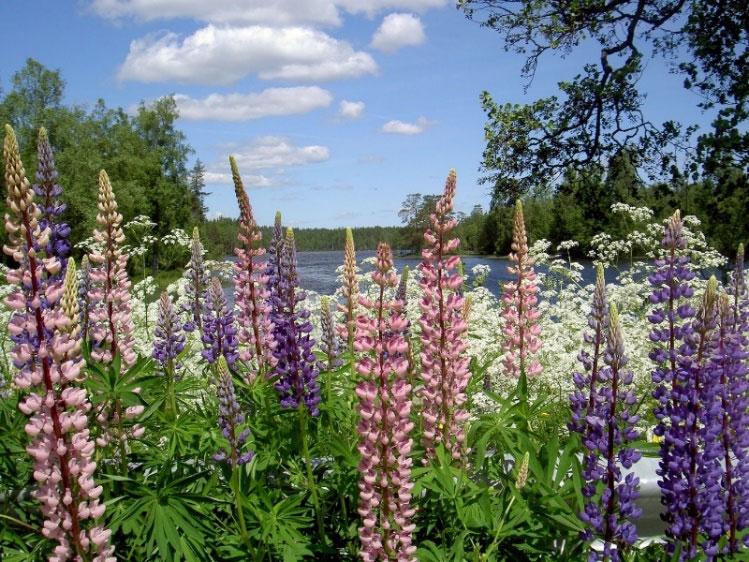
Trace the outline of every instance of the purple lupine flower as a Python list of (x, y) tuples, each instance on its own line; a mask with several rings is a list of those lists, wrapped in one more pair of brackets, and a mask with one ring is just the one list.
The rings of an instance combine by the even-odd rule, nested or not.
[(174, 362), (179, 355), (185, 348), (185, 337), (182, 331), (180, 323), (171, 300), (166, 292), (162, 292), (159, 302), (152, 356), (163, 370), (169, 369), (174, 375), (174, 371), (179, 369), (179, 365)]
[(275, 215), (273, 234), (267, 249), (267, 253), (268, 257), (266, 263), (267, 288), (268, 290), (267, 301), (270, 306), (270, 312), (271, 318), (278, 314), (277, 304), (278, 305), (279, 286), (281, 279), (281, 260), (285, 243), (283, 230), (281, 213), (277, 211)]
[(46, 129), (43, 127), (39, 129), (37, 146), (38, 158), (38, 164), (35, 176), (37, 182), (33, 187), (38, 207), (41, 212), (39, 223), (40, 229), (50, 228), (50, 234), (45, 250), (48, 257), (54, 256), (60, 261), (61, 269), (53, 278), (57, 280), (63, 279), (68, 257), (71, 251), (71, 245), (68, 239), (71, 231), (69, 225), (60, 219), (66, 208), (66, 204), (59, 200), (63, 190), (61, 186), (57, 181), (58, 175), (55, 165), (53, 151), (50, 145)]
[(81, 262), (78, 283), (78, 304), (80, 317), (81, 335), (82, 339), (88, 340), (90, 328), (90, 313), (94, 302), (89, 298), (89, 294), (92, 289), (91, 272), (91, 267), (88, 255), (84, 255)]
[(250, 450), (242, 452), (250, 433), (249, 428), (240, 429), (246, 420), (237, 401), (232, 377), (225, 359), (222, 355), (218, 360), (217, 365), (218, 378), (216, 382), (219, 405), (218, 416), (218, 424), (223, 436), (228, 442), (228, 447), (220, 448), (213, 457), (217, 462), (226, 461), (233, 467), (247, 463), (254, 457), (254, 452)]
[(223, 355), (231, 368), (238, 358), (237, 345), (237, 331), (235, 326), (233, 313), (229, 308), (220, 280), (214, 277), (211, 281), (206, 291), (203, 318), (203, 332), (202, 341), (204, 345), (202, 355), (208, 363), (213, 364)]
[(633, 373), (625, 369), (627, 361), (616, 305), (611, 304), (611, 315), (607, 314), (603, 268), (599, 265), (592, 307), (588, 322), (592, 331), (584, 335), (585, 341), (592, 346), (592, 355), (585, 349), (579, 355), (585, 374), (575, 373), (574, 380), (577, 389), (571, 398), (573, 414), (570, 428), (581, 433), (586, 451), (583, 463), (585, 510), (579, 517), (589, 526), (582, 535), (587, 542), (596, 538), (603, 540), (603, 552), (590, 551), (589, 560), (609, 560), (613, 562), (621, 560), (621, 551), (635, 542), (638, 536), (632, 520), (641, 515), (634, 503), (638, 496), (639, 480), (632, 472), (622, 479), (621, 467), (629, 469), (640, 457), (639, 452), (626, 445), (638, 436), (633, 425), (640, 419), (629, 411), (636, 402), (634, 394), (628, 387), (632, 384)]
[(186, 302), (182, 305), (181, 310), (187, 315), (187, 319), (182, 328), (187, 332), (192, 332), (196, 330), (202, 334), (203, 299), (205, 294), (206, 286), (205, 270), (203, 259), (204, 248), (201, 242), (198, 229), (196, 226), (193, 231), (190, 260), (185, 269), (184, 276), (187, 281), (185, 288)]
[(407, 265), (402, 269), (400, 280), (394, 295), (394, 299), (402, 301), (405, 310), (407, 306), (407, 287), (409, 275), (410, 271)]
[(296, 267), (296, 251), (293, 231), (288, 229), (280, 254), (278, 279), (274, 289), (272, 312), (273, 332), (277, 348), (273, 351), (277, 362), (273, 371), (277, 378), (275, 386), (280, 395), (281, 407), (295, 409), (304, 405), (312, 417), (319, 414), (318, 405), (321, 399), (315, 357), (312, 350), (315, 342), (311, 336), (312, 326), (309, 320), (310, 312), (298, 304), (305, 299), (305, 292), (298, 290), (298, 279)]
[(325, 354), (326, 360), (317, 362), (319, 371), (331, 371), (336, 369), (344, 363), (340, 357), (341, 352), (339, 339), (336, 331), (329, 297), (322, 297), (320, 300), (320, 306), (321, 338), (320, 345), (321, 349)]

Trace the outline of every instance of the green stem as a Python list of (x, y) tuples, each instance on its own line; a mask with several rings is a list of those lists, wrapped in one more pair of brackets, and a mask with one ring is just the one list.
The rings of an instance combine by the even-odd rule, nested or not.
[(174, 375), (173, 377), (174, 367), (173, 360), (170, 359), (167, 364), (166, 368), (167, 388), (167, 394), (165, 408), (166, 410), (167, 418), (171, 420), (176, 419), (178, 412), (177, 404), (174, 385)]
[(491, 544), (487, 550), (484, 554), (482, 558), (485, 561), (489, 560), (489, 557), (497, 547), (499, 543), (499, 538), (502, 531), (508, 514), (515, 500), (515, 495), (513, 495), (498, 525), (497, 530)]
[(303, 402), (300, 402), (298, 411), (299, 413), (299, 435), (301, 444), (302, 454), (306, 467), (308, 486), (310, 491), (315, 512), (319, 536), (322, 544), (326, 544), (323, 521), (323, 515), (317, 488), (313, 473), (312, 460), (309, 451), (307, 440), (307, 419), (305, 406)]
[(240, 527), (240, 534), (242, 541), (246, 546), (248, 550), (253, 556), (254, 560), (256, 558), (249, 540), (249, 535), (247, 530), (246, 523), (242, 506), (242, 499), (239, 478), (239, 465), (234, 464), (232, 468), (231, 485), (235, 501), (235, 508)]

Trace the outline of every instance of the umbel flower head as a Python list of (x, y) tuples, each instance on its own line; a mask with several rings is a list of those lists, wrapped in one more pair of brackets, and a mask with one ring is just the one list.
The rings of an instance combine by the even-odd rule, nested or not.
[(203, 299), (204, 299), (207, 282), (203, 259), (204, 249), (200, 239), (199, 231), (196, 226), (194, 229), (190, 246), (190, 259), (185, 269), (184, 276), (187, 281), (185, 289), (186, 301), (181, 308), (187, 315), (187, 319), (182, 328), (187, 332), (192, 332), (198, 329), (198, 333), (202, 334)]
[(243, 184), (236, 161), (231, 155), (230, 163), (240, 214), (237, 241), (237, 246), (234, 251), (237, 259), (234, 265), (235, 302), (239, 309), (237, 320), (239, 326), (240, 358), (247, 362), (254, 361), (254, 366), (259, 372), (267, 373), (276, 361), (273, 352), (275, 342), (272, 335), (272, 327), (270, 319), (270, 308), (267, 303), (270, 292), (267, 285), (269, 278), (265, 266), (257, 260), (266, 253), (261, 244), (262, 236), (254, 218), (251, 205)]
[(539, 319), (540, 314), (536, 306), (538, 287), (532, 259), (529, 254), (524, 220), (522, 203), (518, 199), (515, 209), (513, 227), (512, 251), (508, 258), (515, 264), (508, 267), (509, 273), (514, 277), (513, 281), (504, 284), (502, 298), (502, 317), (504, 322), (503, 334), (504, 368), (507, 375), (514, 377), (526, 376), (531, 377), (538, 375), (542, 369), (541, 364), (533, 357), (541, 347)]
[(421, 316), (419, 322), (421, 329), (421, 370), (423, 385), (420, 394), (422, 401), (423, 434), (422, 441), (425, 451), (424, 463), (435, 455), (435, 447), (441, 442), (455, 460), (461, 459), (465, 438), (465, 423), (469, 415), (464, 406), (466, 399), (466, 389), (470, 376), (468, 367), (469, 359), (465, 353), (467, 347), (466, 338), (467, 325), (463, 316), (464, 297), (458, 292), (464, 280), (458, 271), (459, 256), (455, 255), (459, 242), (459, 238), (449, 238), (457, 222), (451, 215), (456, 187), (456, 173), (452, 169), (448, 176), (442, 197), (437, 202), (435, 211), (430, 218), (431, 227), (424, 233), (425, 246), (422, 255), (420, 287), (423, 295), (420, 302)]
[(9, 238), (4, 250), (18, 265), (7, 273), (7, 282), (15, 287), (5, 302), (12, 312), (8, 328), (11, 336), (13, 365), (17, 371), (13, 381), (23, 395), (18, 408), (30, 418), (24, 429), (32, 440), (26, 451), (34, 460), (34, 478), (39, 484), (34, 496), (40, 503), (44, 521), (41, 532), (46, 538), (58, 542), (49, 560), (87, 560), (114, 562), (113, 549), (109, 544), (110, 532), (96, 523), (106, 509), (99, 499), (103, 489), (92, 480), (96, 464), (93, 460), (95, 447), (87, 428), (90, 405), (85, 388), (80, 385), (83, 365), (75, 322), (76, 285), (74, 263), (64, 283), (50, 278), (60, 271), (59, 258), (46, 254), (51, 229), (40, 227), (41, 212), (34, 202), (34, 195), (26, 176), (13, 130), (7, 125), (3, 153), (8, 212), (5, 217), (5, 227)]
[(358, 314), (359, 282), (354, 240), (351, 228), (347, 228), (346, 233), (341, 292), (342, 292), (344, 303), (338, 305), (339, 311), (343, 313), (344, 319), (343, 324), (337, 326), (339, 335), (346, 343), (348, 352), (353, 353), (353, 347), (356, 325), (356, 319)]
[(250, 429), (241, 427), (245, 421), (245, 417), (236, 398), (235, 390), (231, 374), (225, 359), (222, 355), (217, 362), (217, 379), (216, 383), (219, 403), (218, 424), (223, 436), (227, 441), (228, 446), (220, 449), (214, 456), (214, 460), (228, 462), (232, 467), (248, 463), (255, 456), (252, 450), (242, 451), (250, 434)]
[(127, 271), (127, 254), (121, 250), (125, 237), (121, 227), (122, 219), (108, 175), (103, 169), (99, 176), (98, 210), (97, 219), (98, 227), (94, 231), (94, 238), (98, 245), (89, 255), (93, 268), (90, 273), (92, 286), (88, 296), (92, 303), (92, 308), (89, 314), (90, 336), (92, 343), (92, 357), (98, 361), (110, 364), (117, 353), (121, 356), (123, 370), (135, 364), (136, 356), (134, 349), (134, 326), (131, 313), (130, 292), (131, 285)]
[(361, 377), (356, 390), (359, 401), (359, 450), (361, 458), (358, 468), (360, 473), (358, 511), (362, 521), (359, 533), (361, 548), (360, 555), (365, 562), (384, 560), (416, 561), (412, 536), (415, 526), (412, 522), (415, 511), (410, 504), (412, 487), (410, 455), (413, 441), (410, 436), (414, 424), (410, 421), (411, 403), (410, 399), (411, 387), (407, 379), (408, 365), (406, 357), (407, 345), (403, 334), (407, 323), (401, 301), (388, 299), (387, 293), (394, 289), (397, 281), (393, 268), (392, 255), (388, 245), (380, 242), (377, 252), (377, 268), (373, 274), (373, 281), (378, 291), (374, 301), (360, 296), (360, 303), (367, 313), (358, 315), (356, 333), (355, 350), (358, 354), (356, 368)]
[(50, 145), (46, 129), (42, 126), (39, 130), (37, 143), (38, 163), (36, 174), (36, 183), (33, 188), (41, 215), (40, 220), (40, 227), (43, 229), (50, 228), (49, 240), (45, 251), (48, 256), (55, 256), (60, 260), (61, 268), (57, 278), (61, 279), (67, 263), (67, 258), (70, 254), (71, 246), (69, 241), (70, 229), (68, 224), (60, 220), (67, 206), (59, 200), (63, 190), (57, 180), (58, 176), (55, 166), (53, 152)]
[(296, 409), (304, 406), (312, 417), (319, 414), (318, 405), (321, 399), (318, 377), (319, 373), (313, 351), (315, 341), (311, 336), (312, 328), (309, 311), (300, 304), (306, 297), (305, 293), (298, 288), (295, 241), (293, 231), (288, 229), (281, 251), (279, 263), (279, 275), (273, 300), (273, 315), (271, 319), (274, 327), (273, 335), (276, 345), (274, 352), (276, 363), (273, 373), (276, 377), (275, 387), (280, 396), (280, 403), (283, 408)]
[(222, 355), (230, 367), (234, 365), (238, 357), (237, 346), (237, 333), (233, 313), (229, 308), (220, 280), (214, 277), (211, 281), (206, 292), (203, 321), (203, 332), (202, 341), (204, 345), (202, 356), (208, 363), (214, 364)]

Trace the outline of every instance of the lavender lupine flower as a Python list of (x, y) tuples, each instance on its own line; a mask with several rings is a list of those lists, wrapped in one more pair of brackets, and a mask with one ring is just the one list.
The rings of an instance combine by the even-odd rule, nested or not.
[(353, 347), (356, 325), (356, 319), (358, 314), (359, 282), (354, 240), (351, 228), (346, 228), (346, 236), (344, 254), (343, 274), (342, 279), (343, 281), (341, 289), (345, 303), (338, 305), (339, 312), (344, 313), (344, 320), (343, 324), (337, 326), (338, 333), (342, 340), (346, 341), (348, 353), (353, 353)]
[(203, 245), (200, 239), (199, 230), (195, 226), (193, 233), (190, 249), (190, 260), (187, 265), (184, 274), (187, 281), (185, 292), (187, 302), (182, 305), (181, 309), (187, 315), (187, 319), (183, 325), (183, 329), (187, 332), (192, 332), (196, 330), (202, 335), (202, 329), (203, 301), (207, 284), (203, 259), (204, 249)]
[(516, 204), (514, 217), (512, 251), (508, 258), (517, 265), (508, 266), (508, 272), (516, 278), (512, 281), (504, 284), (502, 298), (503, 305), (501, 314), (504, 320), (504, 329), (503, 350), (505, 354), (503, 361), (506, 374), (513, 377), (532, 377), (538, 375), (542, 369), (540, 362), (533, 357), (541, 347), (540, 326), (537, 322), (540, 314), (536, 306), (538, 289), (533, 259), (529, 256), (522, 204), (519, 199)]
[(152, 356), (164, 371), (168, 369), (174, 375), (180, 366), (175, 362), (178, 356), (185, 348), (185, 338), (177, 315), (171, 300), (166, 292), (162, 292), (158, 305), (158, 316), (156, 322)]
[(319, 373), (313, 351), (315, 341), (311, 336), (312, 328), (309, 311), (299, 304), (307, 297), (298, 287), (295, 241), (293, 231), (289, 228), (281, 250), (279, 276), (274, 302), (272, 321), (274, 328), (273, 336), (276, 342), (274, 353), (277, 362), (273, 371), (277, 378), (275, 387), (279, 394), (282, 408), (297, 409), (303, 405), (313, 417), (319, 414), (318, 405), (321, 399), (318, 377)]
[(240, 214), (237, 240), (238, 244), (234, 251), (237, 258), (234, 267), (235, 302), (239, 309), (237, 320), (239, 326), (240, 358), (244, 361), (254, 361), (253, 367), (260, 373), (267, 373), (273, 366), (275, 362), (273, 351), (275, 344), (272, 334), (272, 326), (270, 318), (270, 308), (267, 301), (269, 297), (267, 267), (257, 260), (265, 254), (265, 250), (261, 245), (262, 236), (254, 217), (248, 196), (244, 188), (236, 160), (230, 156), (230, 163)]
[(399, 300), (403, 302), (404, 310), (407, 305), (407, 287), (410, 271), (409, 267), (406, 265), (402, 270), (400, 278), (394, 297), (395, 300)]
[(59, 198), (63, 190), (57, 180), (58, 176), (55, 166), (53, 151), (50, 145), (46, 129), (43, 127), (39, 129), (37, 145), (38, 157), (38, 164), (35, 176), (37, 183), (32, 186), (41, 215), (39, 223), (41, 229), (50, 228), (49, 240), (45, 250), (48, 257), (54, 256), (58, 258), (61, 264), (60, 272), (52, 278), (62, 280), (71, 249), (71, 245), (68, 239), (71, 231), (69, 225), (60, 219), (66, 208), (66, 204), (62, 203)]
[(50, 229), (40, 227), (42, 213), (34, 201), (34, 194), (26, 176), (13, 129), (7, 125), (3, 151), (8, 212), (5, 216), (5, 228), (9, 238), (3, 249), (18, 265), (7, 273), (7, 282), (15, 287), (4, 303), (12, 310), (9, 329), (13, 343), (12, 356), (16, 373), (14, 383), (24, 395), (18, 408), (30, 418), (24, 430), (33, 440), (26, 450), (34, 460), (34, 478), (39, 484), (34, 496), (40, 503), (44, 522), (41, 532), (46, 538), (58, 542), (49, 560), (92, 560), (96, 562), (114, 562), (113, 549), (109, 544), (110, 531), (95, 523), (103, 514), (106, 506), (98, 500), (103, 490), (92, 478), (97, 464), (93, 461), (95, 446), (90, 437), (87, 413), (91, 408), (85, 388), (81, 386), (83, 362), (81, 356), (73, 304), (76, 300), (75, 267), (74, 262), (63, 283), (53, 279), (61, 269), (59, 258), (44, 251), (49, 247)]
[(232, 377), (225, 358), (221, 355), (217, 362), (217, 379), (216, 384), (219, 403), (218, 424), (224, 437), (228, 443), (227, 447), (219, 449), (213, 457), (217, 462), (226, 461), (233, 467), (247, 463), (255, 456), (252, 450), (242, 451), (250, 434), (249, 428), (240, 429), (246, 420), (237, 401)]
[(239, 356), (237, 350), (237, 333), (233, 313), (229, 308), (220, 280), (214, 277), (209, 284), (204, 300), (203, 329), (202, 341), (204, 345), (202, 355), (208, 363), (213, 364), (223, 355), (229, 367), (233, 366)]
[(458, 221), (451, 216), (456, 187), (456, 173), (452, 169), (448, 176), (442, 197), (437, 202), (435, 211), (430, 218), (431, 227), (424, 233), (425, 247), (422, 251), (421, 275), (420, 284), (423, 296), (420, 302), (421, 314), (419, 322), (421, 329), (421, 373), (423, 384), (421, 389), (423, 429), (422, 444), (425, 450), (424, 464), (434, 457), (436, 446), (441, 443), (456, 461), (462, 458), (465, 436), (465, 423), (469, 416), (464, 407), (470, 374), (468, 367), (469, 359), (465, 354), (467, 325), (463, 316), (464, 298), (457, 291), (464, 281), (456, 269), (460, 259), (455, 253), (459, 245), (459, 238), (449, 238)]
[(415, 511), (410, 504), (412, 487), (410, 455), (413, 441), (410, 436), (414, 424), (410, 420), (411, 403), (410, 398), (411, 388), (407, 378), (406, 344), (403, 333), (407, 324), (401, 301), (387, 299), (386, 292), (394, 288), (397, 282), (389, 246), (380, 242), (377, 252), (377, 268), (373, 275), (373, 282), (379, 288), (375, 301), (360, 296), (360, 304), (368, 313), (359, 315), (357, 319), (355, 351), (360, 353), (355, 367), (362, 377), (355, 392), (359, 398), (359, 450), (361, 458), (358, 468), (361, 476), (359, 483), (359, 513), (363, 521), (359, 531), (361, 547), (360, 556), (366, 562), (385, 560), (416, 561), (412, 536), (415, 526), (412, 522)]
[(720, 534), (727, 534), (728, 539), (724, 553), (735, 554), (740, 549), (738, 537), (749, 525), (749, 471), (749, 394), (749, 381), (746, 360), (749, 355), (744, 344), (741, 331), (736, 329), (736, 318), (734, 308), (735, 299), (723, 293), (719, 300), (718, 327), (715, 335), (714, 352), (710, 367), (718, 372), (720, 399), (720, 444), (716, 452), (713, 445), (710, 450), (722, 458), (724, 470), (720, 486), (710, 489), (710, 496), (707, 501), (724, 503), (725, 514)]
[(88, 256), (84, 254), (82, 258), (78, 282), (78, 304), (80, 316), (81, 335), (83, 339), (87, 341), (89, 337), (90, 325), (90, 315), (92, 307), (92, 302), (88, 295), (92, 289), (91, 276), (91, 266)]
[(273, 234), (267, 249), (268, 258), (266, 264), (267, 287), (269, 293), (267, 297), (267, 302), (270, 308), (271, 323), (273, 318), (278, 312), (277, 306), (280, 302), (278, 298), (279, 294), (279, 285), (281, 281), (281, 263), (285, 242), (281, 213), (277, 211), (275, 214)]
[[(689, 509), (690, 490), (683, 480), (690, 471), (689, 463), (687, 415), (691, 398), (686, 387), (691, 387), (691, 348), (688, 343), (692, 332), (691, 318), (696, 314), (688, 301), (694, 293), (688, 283), (695, 275), (688, 267), (689, 257), (683, 253), (687, 246), (680, 215), (677, 210), (668, 221), (661, 244), (665, 256), (655, 261), (656, 271), (649, 278), (653, 290), (649, 301), (655, 306), (648, 318), (654, 326), (649, 337), (656, 345), (649, 355), (656, 365), (651, 377), (657, 386), (653, 395), (657, 402), (654, 413), (658, 423), (653, 433), (663, 437), (660, 452), (659, 485), (661, 489), (661, 503), (666, 507), (662, 516), (667, 525), (668, 551), (674, 553), (678, 543), (689, 543), (682, 550), (682, 557), (693, 557), (696, 553), (697, 537), (691, 537), (692, 530), (697, 524), (697, 513)], [(692, 489), (696, 492), (696, 481)]]
[(586, 375), (576, 373), (574, 378), (577, 390), (572, 396), (573, 418), (571, 428), (581, 432), (586, 451), (583, 470), (585, 507), (579, 517), (589, 526), (583, 534), (585, 540), (600, 539), (603, 543), (603, 552), (590, 550), (589, 561), (602, 560), (617, 562), (622, 559), (622, 551), (638, 540), (633, 520), (641, 514), (634, 502), (638, 496), (639, 479), (632, 472), (622, 479), (622, 467), (628, 469), (641, 457), (638, 451), (626, 445), (638, 437), (634, 427), (639, 418), (630, 411), (637, 399), (629, 388), (633, 379), (633, 373), (625, 369), (627, 361), (617, 307), (612, 303), (609, 316), (605, 312), (605, 290), (601, 271), (597, 282), (589, 324), (593, 332), (586, 334), (586, 339), (593, 347), (593, 356), (586, 352), (580, 354)]
[(128, 368), (134, 364), (136, 357), (134, 350), (134, 326), (131, 313), (130, 290), (131, 285), (127, 272), (127, 254), (122, 251), (122, 243), (126, 240), (121, 227), (122, 219), (107, 172), (101, 170), (99, 177), (98, 210), (97, 218), (98, 228), (94, 230), (94, 238), (101, 248), (93, 250), (88, 257), (92, 263), (91, 278), (92, 287), (88, 295), (93, 304), (89, 316), (91, 332), (90, 336), (93, 344), (91, 353), (93, 358), (104, 363), (111, 363), (118, 352), (121, 356), (123, 369)]
[(330, 306), (330, 301), (329, 297), (323, 296), (320, 300), (320, 325), (322, 334), (320, 344), (321, 349), (325, 355), (325, 361), (318, 361), (318, 369), (321, 371), (332, 371), (344, 364), (340, 357), (340, 350), (339, 339), (336, 333), (333, 315)]

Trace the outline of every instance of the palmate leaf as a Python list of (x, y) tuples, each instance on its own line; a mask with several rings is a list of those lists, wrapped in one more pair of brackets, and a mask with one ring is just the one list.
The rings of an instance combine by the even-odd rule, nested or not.
[(128, 495), (117, 499), (119, 503), (110, 523), (110, 528), (115, 532), (119, 531), (131, 536), (130, 541), (133, 547), (143, 547), (153, 560), (175, 561), (182, 560), (197, 562), (211, 559), (208, 539), (212, 537), (211, 512), (217, 503), (216, 499), (191, 492), (193, 485), (207, 477), (208, 471), (197, 472), (180, 478), (174, 478), (170, 470), (162, 470), (152, 482), (141, 483), (129, 478), (109, 477), (125, 484)]
[(307, 531), (312, 523), (312, 519), (308, 514), (308, 509), (302, 505), (305, 494), (299, 494), (275, 501), (267, 494), (258, 489), (257, 493), (252, 496), (248, 502), (248, 525), (252, 539), (263, 545), (268, 545), (285, 560), (301, 560), (304, 556), (312, 554), (308, 547), (310, 543)]

